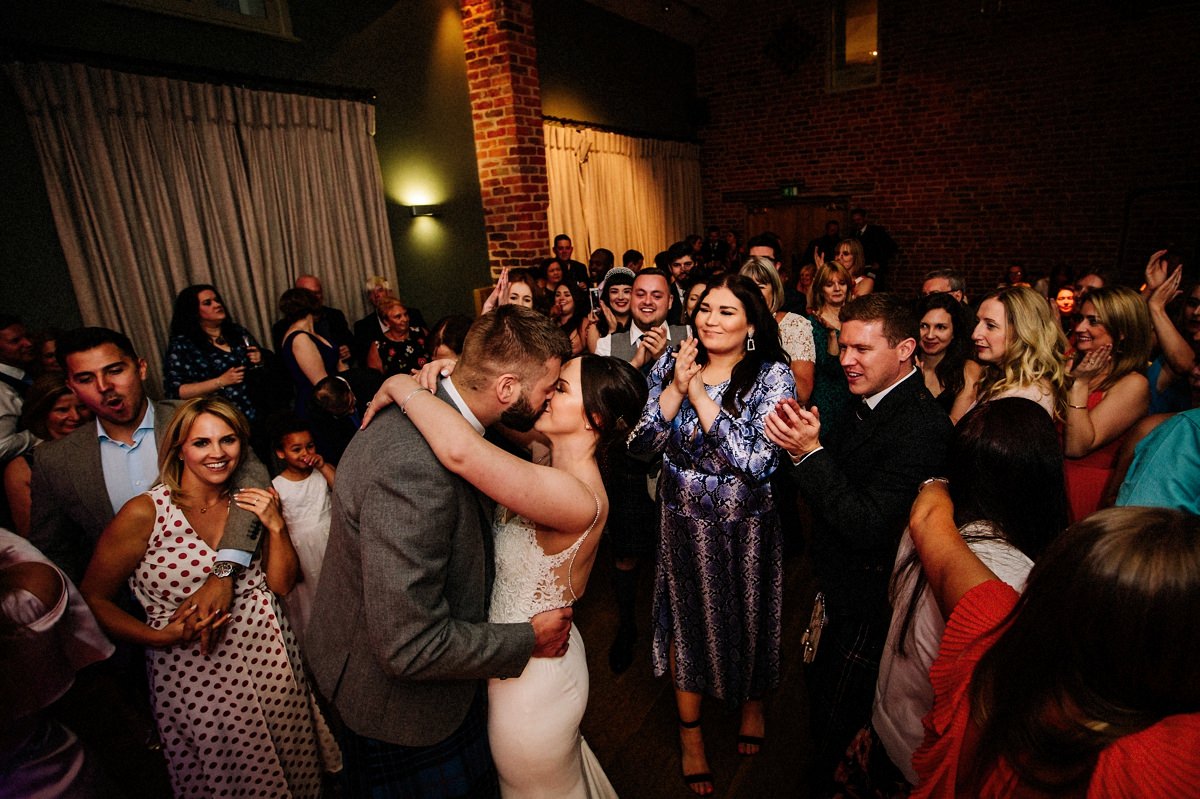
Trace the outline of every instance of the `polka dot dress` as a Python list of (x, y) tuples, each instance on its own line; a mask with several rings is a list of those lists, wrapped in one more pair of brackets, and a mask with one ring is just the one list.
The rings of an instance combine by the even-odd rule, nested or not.
[[(199, 641), (167, 648), (146, 650), (153, 705), (176, 797), (319, 797), (322, 770), (335, 771), (341, 768), (340, 756), (304, 676), (295, 639), (273, 593), (268, 589), (258, 556), (237, 580), (231, 616), (219, 645), (206, 657), (200, 654)], [(149, 625), (157, 630), (165, 626), (176, 607), (204, 584), (216, 554), (192, 529), (183, 512), (170, 501), (169, 490), (160, 484), (149, 493), (159, 513), (145, 555), (129, 582), (146, 612)]]

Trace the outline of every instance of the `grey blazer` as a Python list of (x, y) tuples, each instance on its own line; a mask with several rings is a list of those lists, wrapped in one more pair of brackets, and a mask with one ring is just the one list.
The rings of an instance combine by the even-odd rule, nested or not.
[[(86, 424), (61, 440), (43, 443), (35, 449), (31, 472), (31, 526), (29, 540), (77, 582), (81, 579), (100, 535), (114, 516), (103, 475), (99, 441), (93, 424)], [(258, 546), (261, 526), (253, 513), (231, 506), (226, 530), (219, 547), (254, 552)], [(265, 468), (249, 450), (246, 458), (232, 479), (235, 486), (269, 487), (270, 481)], [(160, 447), (168, 424), (181, 401), (154, 402), (156, 442)]]
[(305, 653), (319, 688), (354, 733), (403, 746), (430, 746), (444, 740), (461, 725), (483, 678), (519, 676), (533, 651), (534, 636), (531, 624), (486, 624), (493, 571), (491, 503), (466, 482), (443, 468), (410, 420), (393, 406), (383, 410), (367, 429), (356, 434), (340, 461), (334, 491), (331, 530), (311, 620), (305, 635)]

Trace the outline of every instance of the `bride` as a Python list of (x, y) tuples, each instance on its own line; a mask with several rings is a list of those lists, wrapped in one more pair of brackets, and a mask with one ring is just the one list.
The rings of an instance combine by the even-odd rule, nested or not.
[[(533, 430), (550, 451), (550, 466), (531, 463), (488, 443), (448, 404), (432, 399), (411, 376), (390, 377), (372, 402), (372, 411), (393, 400), (407, 413), (443, 465), (498, 502), (494, 519), (496, 574), (488, 619), (494, 623), (524, 622), (540, 612), (573, 604), (585, 591), (609, 508), (597, 460), (612, 442), (625, 435), (639, 417), (647, 395), (645, 379), (630, 365), (618, 359), (587, 354), (565, 362), (553, 395)], [(588, 699), (589, 681), (584, 646), (577, 628), (572, 626), (567, 654), (561, 658), (533, 658), (518, 679), (490, 679), (488, 702), (489, 741), (505, 799), (616, 797), (613, 788), (578, 730)], [(427, 366), (424, 375), (436, 375), (440, 362)]]

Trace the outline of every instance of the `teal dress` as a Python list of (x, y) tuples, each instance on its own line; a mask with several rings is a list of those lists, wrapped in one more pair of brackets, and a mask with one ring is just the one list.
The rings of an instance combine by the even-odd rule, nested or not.
[(830, 335), (836, 335), (836, 332), (826, 327), (817, 313), (806, 316), (812, 324), (813, 339), (816, 350), (816, 359), (814, 371), (814, 385), (809, 404), (819, 408), (821, 425), (820, 438), (824, 441), (828, 440), (828, 436), (844, 408), (849, 404), (851, 397), (847, 381), (838, 356), (829, 354), (828, 349), (828, 340)]

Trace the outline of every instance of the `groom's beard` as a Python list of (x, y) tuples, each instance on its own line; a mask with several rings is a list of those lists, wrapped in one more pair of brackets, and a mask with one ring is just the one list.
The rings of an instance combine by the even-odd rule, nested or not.
[(500, 422), (509, 428), (518, 432), (526, 432), (532, 429), (536, 421), (544, 411), (544, 406), (535, 409), (530, 403), (526, 394), (523, 390), (519, 399), (502, 412)]

